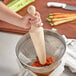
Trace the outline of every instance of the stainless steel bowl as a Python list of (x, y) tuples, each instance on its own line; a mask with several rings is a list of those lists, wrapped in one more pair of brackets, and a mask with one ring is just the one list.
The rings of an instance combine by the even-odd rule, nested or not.
[(60, 64), (61, 60), (61, 59), (65, 53), (66, 47), (65, 41), (64, 40), (61, 35), (57, 33), (47, 29), (45, 30), (44, 31), (45, 42), (46, 50), (46, 55), (50, 57), (53, 56), (54, 60), (54, 63), (51, 65), (44, 67), (32, 67), (31, 65), (37, 58), (37, 56), (32, 42), (30, 37), (29, 33), (25, 34), (19, 41), (17, 44), (16, 49), (16, 54), (20, 62), (24, 68), (27, 68), (32, 71), (36, 73), (47, 73), (52, 71), (53, 70)]

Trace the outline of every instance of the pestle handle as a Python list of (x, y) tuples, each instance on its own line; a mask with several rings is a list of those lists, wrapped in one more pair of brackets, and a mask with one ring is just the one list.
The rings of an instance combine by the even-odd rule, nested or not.
[[(32, 5), (31, 5), (27, 8), (27, 12), (32, 15), (34, 16), (36, 11), (36, 8)], [(37, 29), (38, 27), (31, 25), (31, 31), (30, 29), (31, 32)]]
[[(35, 48), (36, 53), (41, 64), (45, 64), (46, 62), (46, 53), (45, 46), (44, 33), (43, 27), (38, 27), (31, 25), (31, 29), (30, 29), (29, 33), (31, 37), (33, 44)], [(35, 7), (31, 5), (31, 6), (28, 7), (27, 12), (32, 15), (34, 16), (36, 11), (36, 8)]]
[(27, 12), (32, 15), (35, 15), (36, 9), (33, 5), (31, 5), (27, 8)]

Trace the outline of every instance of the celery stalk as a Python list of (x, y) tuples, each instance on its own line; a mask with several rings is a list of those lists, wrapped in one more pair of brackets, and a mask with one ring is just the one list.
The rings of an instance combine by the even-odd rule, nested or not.
[(10, 7), (15, 4), (15, 3), (19, 1), (20, 0), (14, 0), (8, 4), (6, 5), (9, 7)]
[(22, 8), (35, 1), (36, 0), (15, 0), (13, 1), (7, 5), (9, 8), (15, 12), (17, 12), (22, 9)]

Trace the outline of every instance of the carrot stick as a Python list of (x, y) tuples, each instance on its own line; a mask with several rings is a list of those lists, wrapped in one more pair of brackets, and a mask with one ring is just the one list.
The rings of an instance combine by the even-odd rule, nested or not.
[(66, 13), (53, 13), (55, 15), (64, 14)]
[(54, 16), (52, 15), (47, 18), (51, 19), (55, 17)]
[(63, 15), (58, 15), (52, 17), (54, 18), (60, 18), (65, 17), (76, 16), (76, 14), (67, 14)]
[(75, 18), (76, 16), (74, 16), (70, 17), (60, 18), (50, 19), (53, 21), (58, 21), (65, 20), (73, 18)]
[(60, 15), (64, 15), (66, 13), (50, 13), (49, 16), (55, 16)]
[(68, 14), (64, 13), (59, 14), (61, 13), (56, 14), (58, 13), (50, 13), (49, 17), (50, 16), (54, 16), (54, 18), (57, 17), (65, 17), (73, 15), (76, 15), (76, 13), (72, 13), (70, 14), (66, 13)]
[(48, 15), (55, 15), (53, 16), (57, 15), (61, 15), (66, 13), (51, 13)]
[(64, 23), (75, 20), (76, 18), (76, 17), (72, 17), (74, 18), (69, 18), (65, 20), (54, 22), (54, 25), (58, 25)]
[(56, 15), (60, 15), (71, 14), (76, 14), (76, 13), (49, 13), (52, 14), (55, 16)]

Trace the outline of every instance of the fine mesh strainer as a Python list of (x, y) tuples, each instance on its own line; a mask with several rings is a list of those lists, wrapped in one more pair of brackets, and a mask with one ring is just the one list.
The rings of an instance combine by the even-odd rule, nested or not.
[(61, 60), (61, 58), (62, 58), (64, 54), (66, 49), (66, 45), (64, 40), (61, 35), (60, 35), (57, 33), (50, 30), (46, 30), (48, 29), (44, 30), (45, 45), (46, 47), (46, 55), (49, 57), (53, 56), (54, 62), (53, 64), (48, 66), (42, 67), (32, 67), (31, 65), (37, 58), (37, 57), (33, 44), (31, 39), (29, 33), (28, 33), (21, 38), (18, 43), (16, 47), (16, 54), (19, 60), (23, 67), (28, 69), (36, 73), (41, 73), (42, 74), (47, 73), (52, 71), (60, 64)]

